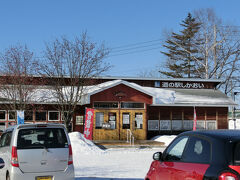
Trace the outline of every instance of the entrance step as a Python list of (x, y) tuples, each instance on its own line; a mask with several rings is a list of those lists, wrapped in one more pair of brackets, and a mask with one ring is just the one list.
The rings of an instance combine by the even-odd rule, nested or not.
[(134, 141), (134, 145), (132, 145), (128, 142), (125, 140), (126, 141), (118, 140), (96, 140), (94, 141), (93, 141), (97, 146), (103, 149), (112, 148), (148, 148), (163, 147), (165, 146), (163, 142), (158, 142), (151, 140), (136, 140)]

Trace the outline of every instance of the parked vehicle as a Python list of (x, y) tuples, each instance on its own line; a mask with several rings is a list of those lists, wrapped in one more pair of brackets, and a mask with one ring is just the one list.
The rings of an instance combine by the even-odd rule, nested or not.
[(191, 131), (183, 133), (176, 137), (171, 144), (167, 147), (163, 153), (157, 151), (153, 156), (154, 161), (153, 161), (147, 174), (144, 180), (185, 180), (240, 180), (240, 130), (215, 130), (207, 131), (201, 130), (203, 131)]
[(1, 137), (0, 142), (0, 180), (69, 180), (74, 180), (74, 171), (72, 155), (72, 150), (69, 138), (66, 131), (64, 125), (58, 124), (25, 124), (23, 125), (17, 125), (9, 128), (4, 131)]

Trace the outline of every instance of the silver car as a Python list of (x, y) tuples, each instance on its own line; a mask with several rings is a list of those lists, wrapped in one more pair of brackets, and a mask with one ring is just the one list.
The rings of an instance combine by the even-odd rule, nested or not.
[(74, 180), (74, 172), (72, 152), (70, 141), (64, 126), (60, 124), (25, 124), (23, 125), (17, 125), (9, 128), (4, 131), (1, 137), (0, 142), (0, 180)]

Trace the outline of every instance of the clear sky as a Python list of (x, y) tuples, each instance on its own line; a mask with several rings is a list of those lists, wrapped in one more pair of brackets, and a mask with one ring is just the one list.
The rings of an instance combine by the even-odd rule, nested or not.
[[(163, 61), (164, 57), (160, 52), (162, 44), (160, 39), (163, 39), (163, 30), (171, 30), (178, 32), (179, 28), (179, 24), (187, 15), (187, 13), (200, 8), (213, 8), (218, 16), (225, 21), (230, 22), (235, 25), (240, 25), (240, 0), (0, 0), (0, 49), (1, 51), (10, 46), (16, 44), (26, 44), (32, 51), (36, 52), (36, 56), (40, 56), (44, 48), (44, 43), (64, 35), (70, 38), (79, 35), (86, 30), (91, 39), (99, 43), (104, 42), (108, 48), (122, 47), (112, 51), (112, 52), (106, 60), (114, 67), (105, 75), (118, 76), (137, 76), (140, 72), (153, 69)], [(127, 45), (138, 44), (138, 46), (129, 46)], [(136, 48), (139, 46), (146, 46), (141, 48)], [(149, 42), (141, 44), (143, 42)]]

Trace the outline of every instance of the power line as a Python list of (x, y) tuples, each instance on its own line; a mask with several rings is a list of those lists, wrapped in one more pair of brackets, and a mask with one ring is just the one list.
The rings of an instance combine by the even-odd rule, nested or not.
[(108, 57), (119, 56), (123, 55), (132, 54), (140, 52), (144, 52), (153, 50), (158, 49), (160, 49), (160, 47), (155, 47), (157, 48), (153, 48), (142, 50), (134, 51), (125, 53), (115, 54), (107, 56)]
[(115, 51), (111, 51), (111, 53), (113, 53), (125, 51), (133, 50), (143, 48), (154, 46), (158, 45), (158, 47), (160, 43), (156, 43), (152, 44), (143, 46), (138, 46), (130, 48), (123, 49)]
[(111, 50), (117, 49), (128, 48), (126, 47), (137, 46), (143, 44), (145, 44), (153, 42), (159, 42), (163, 40), (164, 39), (158, 39), (154, 40), (146, 41), (130, 44), (124, 45), (111, 48)]

